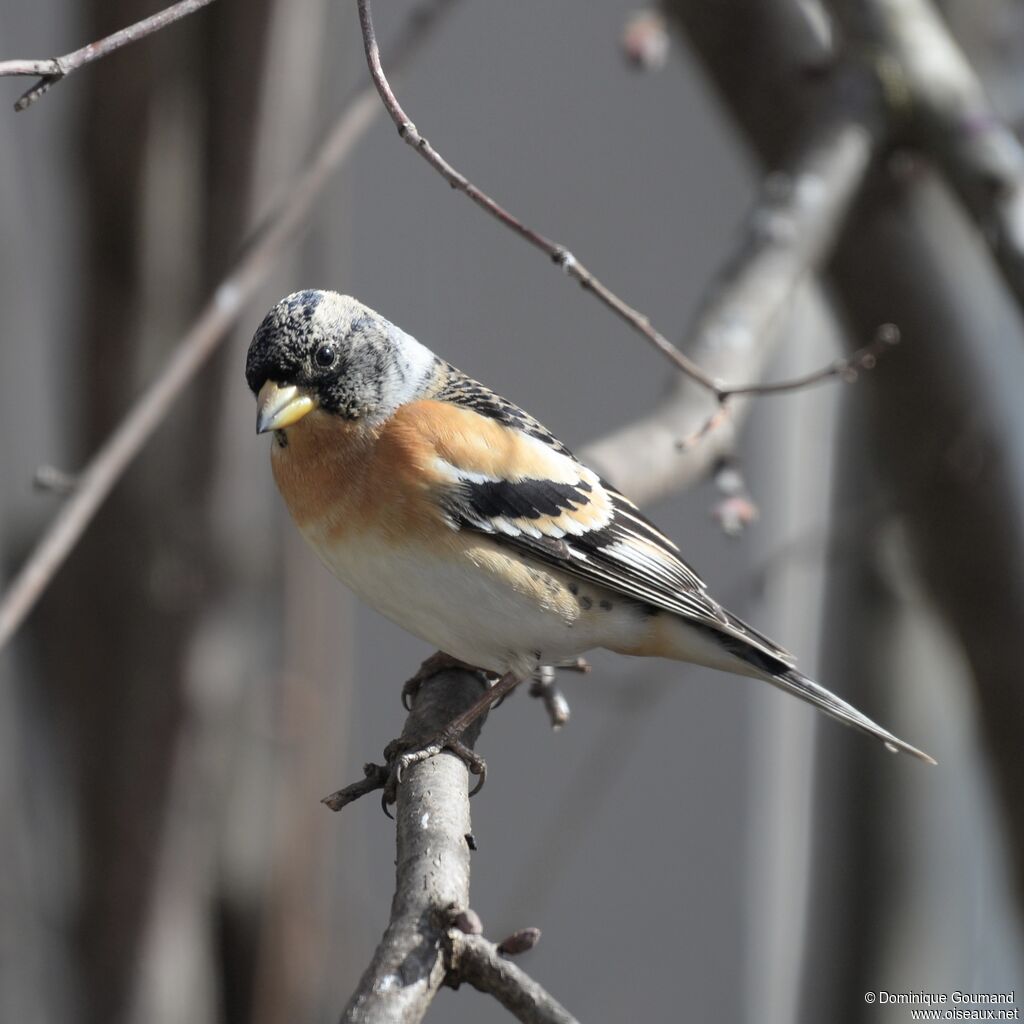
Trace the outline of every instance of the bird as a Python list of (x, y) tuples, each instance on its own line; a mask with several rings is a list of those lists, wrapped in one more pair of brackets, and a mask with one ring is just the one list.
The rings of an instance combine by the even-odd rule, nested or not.
[(257, 401), (257, 432), (272, 433), (271, 460), (273, 477), (295, 524), (327, 568), (377, 611), (451, 657), (500, 680), (431, 743), (405, 756), (403, 767), (447, 747), (467, 755), (459, 740), (462, 729), (520, 681), (599, 647), (621, 654), (689, 662), (765, 681), (897, 751), (934, 764), (934, 758), (898, 737), (800, 671), (789, 652), (720, 605), (672, 541), (623, 494), (586, 465), (533, 416), (445, 361), (410, 335), (352, 297), (323, 290), (302, 290), (284, 298), (269, 311), (253, 336), (246, 358), (245, 378)]

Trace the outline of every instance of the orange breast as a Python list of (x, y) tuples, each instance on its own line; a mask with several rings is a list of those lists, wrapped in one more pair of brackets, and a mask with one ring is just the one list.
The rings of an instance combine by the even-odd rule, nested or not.
[(315, 410), (287, 430), (285, 447), (275, 443), (271, 452), (274, 478), (298, 527), (305, 530), (311, 528), (337, 544), (371, 532), (394, 541), (450, 532), (430, 494), (435, 475), (429, 471), (433, 453), (428, 442), (415, 432), (390, 430), (390, 423), (383, 427), (370, 427)]

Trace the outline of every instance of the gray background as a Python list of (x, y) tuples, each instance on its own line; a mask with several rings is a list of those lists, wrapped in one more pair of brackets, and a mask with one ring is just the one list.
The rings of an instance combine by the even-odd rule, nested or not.
[[(241, 368), (249, 334), (279, 295), (306, 286), (350, 291), (464, 370), (527, 408), (574, 448), (643, 413), (665, 393), (670, 370), (598, 303), (436, 178), (381, 119), (324, 199), (312, 237), (248, 313), (231, 347), (232, 382), (209, 426), (219, 470), (208, 508), (238, 583), (196, 643), (185, 685), (195, 722), (216, 710), (181, 741), (216, 755), (215, 857), (197, 833), (169, 837), (130, 1018), (201, 1021), (222, 1019), (195, 876), (257, 894), (273, 870), (275, 851), (300, 834), (308, 929), (289, 937), (319, 964), (307, 1019), (331, 1021), (356, 983), (385, 924), (393, 877), (393, 829), (371, 797), (333, 817), (316, 800), (358, 774), (400, 728), (399, 685), (431, 651), (345, 594), (298, 541), (270, 481), (266, 438), (257, 438)], [(552, 735), (540, 706), (518, 693), (489, 718), (480, 747), (491, 769), (487, 788), (474, 802), (473, 903), (492, 939), (531, 924), (545, 935), (523, 964), (582, 1020), (796, 1020), (805, 952), (827, 944), (841, 960), (844, 936), (816, 911), (811, 879), (819, 834), (830, 830), (848, 796), (841, 773), (826, 773), (815, 788), (816, 748), (847, 750), (866, 741), (753, 684), (690, 667), (597, 655), (591, 676), (565, 679), (573, 721)], [(638, 75), (623, 64), (616, 46), (630, 4), (609, 0), (465, 2), (426, 46), (397, 89), (417, 125), (459, 168), (530, 224), (561, 241), (673, 338), (679, 336), (736, 237), (756, 182), (680, 39), (663, 72)], [(907, 892), (870, 976), (877, 988), (1020, 990), (1022, 954), (995, 810), (983, 776), (957, 656), (911, 588), (902, 588), (921, 646), (898, 685), (910, 695), (884, 721), (940, 758), (939, 771), (877, 751), (880, 785), (899, 789), (904, 814), (883, 824)], [(0, 514), (9, 570), (57, 502), (27, 487), (37, 464), (81, 461), (67, 407), (75, 401), (76, 231), (83, 196), (69, 142), (87, 69), (26, 114), (0, 113), (0, 382)], [(651, 511), (725, 602), (800, 654), (803, 668), (816, 673), (824, 566), (844, 554), (825, 551), (834, 413), (845, 389), (838, 386), (757, 404), (742, 442), (747, 476), (763, 517), (740, 541), (726, 539), (708, 514), (716, 496), (707, 484)], [(37, 681), (33, 663), (17, 647), (1, 661), (5, 883), (0, 883), (0, 966), (10, 980), (0, 1011), (6, 1020), (76, 1020), (76, 969), (64, 943), (76, 874), (55, 851), (72, 826), (36, 803), (61, 785), (62, 767), (41, 763), (36, 791), (21, 785), (35, 757), (24, 708)], [(322, 47), (308, 126), (269, 148), (262, 205), (364, 72), (351, 4), (332, 5), (323, 28), (301, 25), (311, 5), (294, 5), (299, 53)], [(4, 1), (0, 9), (0, 49), (8, 56), (52, 53), (81, 44), (73, 3)], [(811, 299), (776, 372), (817, 365), (836, 350), (828, 321)], [(441, 993), (430, 1020), (507, 1020), (496, 1003), (467, 990)], [(195, 308), (174, 308), (172, 291), (150, 328), (149, 352), (163, 349)], [(385, 46), (409, 4), (378, 4), (378, 35)], [(866, 1010), (849, 995), (848, 1020), (904, 1020), (907, 1011)], [(315, 678), (321, 702), (291, 697), (282, 679)], [(129, 370), (143, 382), (159, 363), (146, 357)], [(175, 479), (155, 483), (161, 501), (175, 502)], [(174, 446), (175, 418), (163, 425), (159, 444)], [(817, 1020), (812, 999), (800, 1019)]]

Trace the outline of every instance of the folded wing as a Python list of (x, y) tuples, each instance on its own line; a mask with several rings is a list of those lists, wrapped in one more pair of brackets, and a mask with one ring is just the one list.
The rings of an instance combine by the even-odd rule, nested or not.
[[(452, 528), (480, 532), (522, 555), (661, 610), (671, 612), (737, 639), (780, 663), (779, 669), (794, 664), (790, 654), (724, 610), (707, 592), (703, 579), (680, 557), (677, 546), (659, 530), (628, 499), (574, 458), (569, 450), (537, 423), (505, 400), (489, 408), (482, 385), (474, 385), (472, 406), (455, 401), (460, 416), (450, 417), (434, 439), (432, 477), (438, 483), (438, 500)], [(501, 458), (494, 457), (496, 419), (501, 424)]]

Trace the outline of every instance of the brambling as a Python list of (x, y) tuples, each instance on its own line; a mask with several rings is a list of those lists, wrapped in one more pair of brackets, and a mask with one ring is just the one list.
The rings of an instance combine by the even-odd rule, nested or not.
[(257, 430), (272, 433), (273, 476), (298, 528), (329, 569), (379, 612), (452, 657), (501, 678), (481, 700), (406, 764), (458, 743), (460, 731), (520, 680), (595, 648), (690, 662), (764, 680), (886, 744), (886, 748), (935, 762), (796, 669), (792, 655), (718, 604), (672, 542), (633, 503), (586, 466), (532, 416), (450, 365), (406, 333), (351, 297), (310, 289), (287, 296), (268, 313), (251, 341), (246, 364), (246, 381), (258, 400)]

